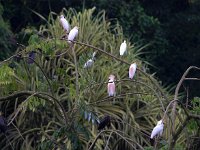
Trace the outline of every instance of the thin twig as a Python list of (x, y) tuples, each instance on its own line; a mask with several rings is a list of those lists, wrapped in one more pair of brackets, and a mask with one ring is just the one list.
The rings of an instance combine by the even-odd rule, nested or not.
[(200, 81), (200, 78), (186, 78), (183, 80), (195, 80)]
[(108, 145), (113, 132), (111, 132), (108, 139), (106, 143), (106, 145), (104, 149), (105, 150), (107, 150)]
[(188, 91), (189, 88), (184, 86), (184, 85), (183, 83), (183, 87), (186, 92), (186, 105), (185, 103), (186, 107), (187, 109), (188, 107), (189, 95), (189, 89)]
[(20, 52), (14, 55), (13, 55), (10, 57), (0, 62), (0, 66), (4, 63), (8, 62), (9, 61), (15, 57), (23, 53), (22, 52), (21, 50)]
[(6, 134), (7, 133), (4, 134), (6, 138), (9, 143), (9, 145), (10, 145), (12, 150), (15, 150), (10, 141)]
[(16, 129), (19, 134), (24, 141), (25, 141), (25, 140), (18, 127), (12, 122), (11, 123)]

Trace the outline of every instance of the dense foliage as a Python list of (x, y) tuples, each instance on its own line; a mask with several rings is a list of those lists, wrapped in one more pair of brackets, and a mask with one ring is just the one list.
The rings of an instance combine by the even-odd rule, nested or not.
[[(0, 147), (3, 149), (58, 149), (123, 149), (154, 149), (150, 145), (149, 138), (151, 131), (156, 124), (157, 120), (164, 119), (165, 124), (164, 133), (160, 139), (158, 139), (154, 147), (165, 149), (172, 148), (196, 147), (190, 144), (189, 138), (194, 138), (193, 143), (199, 143), (195, 138), (199, 136), (199, 130), (194, 127), (198, 123), (199, 107), (198, 98), (193, 99), (191, 110), (186, 110), (180, 105), (176, 106), (178, 118), (172, 119), (170, 114), (166, 108), (172, 98), (158, 83), (154, 78), (154, 74), (149, 74), (145, 62), (140, 60), (141, 51), (145, 46), (132, 44), (127, 38), (128, 48), (128, 54), (119, 58), (119, 48), (121, 43), (125, 38), (123, 34), (121, 26), (117, 23), (113, 26), (106, 18), (104, 11), (98, 12), (93, 9), (85, 10), (81, 13), (71, 9), (67, 10), (65, 8), (62, 13), (69, 21), (72, 27), (79, 26), (79, 32), (77, 40), (74, 44), (69, 44), (65, 39), (61, 38), (65, 34), (59, 23), (59, 19), (57, 13), (51, 12), (47, 20), (41, 16), (46, 23), (40, 26), (38, 31), (34, 29), (31, 33), (27, 46), (22, 45), (17, 49), (17, 54), (1, 62), (0, 73), (0, 103), (9, 126), (6, 134), (0, 134)], [(114, 74), (116, 77), (116, 96), (110, 98), (107, 93), (107, 83), (109, 74)], [(129, 65), (136, 61), (138, 68), (136, 74), (133, 80), (128, 79), (128, 71)], [(104, 116), (109, 116), (111, 125), (102, 130), (98, 130), (98, 122), (103, 120)], [(85, 62), (91, 57), (93, 52), (97, 52), (96, 61), (92, 67), (87, 69), (83, 68)], [(175, 100), (182, 99), (176, 93)], [(182, 124), (186, 125), (190, 123), (187, 130)], [(190, 69), (200, 69), (195, 66)], [(188, 137), (188, 131), (192, 132)]]
[(11, 54), (12, 51), (14, 51), (14, 46), (15, 40), (14, 40), (12, 32), (10, 31), (10, 27), (8, 22), (3, 19), (2, 15), (4, 10), (3, 11), (3, 7), (0, 3), (0, 60), (4, 59), (5, 58), (10, 54)]
[[(145, 60), (147, 60), (155, 67), (151, 67), (151, 72), (157, 72), (157, 76), (161, 79), (164, 84), (172, 83), (176, 84), (186, 68), (192, 65), (200, 64), (199, 59), (199, 55), (198, 48), (199, 44), (200, 4), (198, 0), (144, 0), (123, 0), (125, 1), (117, 0), (86, 0), (82, 1), (78, 0), (50, 0), (46, 1), (40, 0), (36, 1), (24, 0), (3, 0), (2, 2), (4, 9), (3, 18), (11, 23), (12, 30), (14, 33), (18, 33), (15, 37), (19, 43), (26, 43), (30, 35), (25, 28), (33, 26), (37, 26), (45, 22), (32, 12), (35, 11), (37, 12), (46, 18), (51, 10), (57, 13), (64, 7), (68, 8), (71, 7), (81, 10), (88, 8), (96, 7), (98, 11), (106, 10), (106, 16), (113, 19), (110, 23), (115, 24), (117, 19), (123, 28), (124, 35), (130, 39), (134, 43), (139, 43), (144, 45), (148, 43), (151, 45), (142, 51), (147, 52), (141, 57)], [(192, 85), (187, 85), (193, 92), (189, 94), (192, 98), (194, 95), (199, 96), (198, 92), (198, 88), (194, 89)], [(195, 83), (195, 87), (199, 87), (199, 84)], [(198, 76), (200, 75), (195, 73), (194, 76)], [(3, 26), (2, 30), (7, 27)], [(8, 46), (10, 44), (4, 44)], [(6, 34), (2, 39), (6, 36)]]

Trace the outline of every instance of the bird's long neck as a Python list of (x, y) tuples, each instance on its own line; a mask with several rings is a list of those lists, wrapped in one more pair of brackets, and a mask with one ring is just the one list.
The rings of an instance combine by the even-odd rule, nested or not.
[(109, 79), (109, 83), (114, 83), (114, 80), (113, 79)]

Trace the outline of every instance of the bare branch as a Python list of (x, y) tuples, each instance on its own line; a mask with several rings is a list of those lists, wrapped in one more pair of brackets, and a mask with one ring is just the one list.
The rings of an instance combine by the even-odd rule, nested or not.
[[(200, 70), (200, 68), (199, 68), (195, 66), (190, 66), (184, 73), (181, 78), (178, 84), (177, 85), (176, 89), (175, 90), (174, 100), (178, 100), (178, 98), (179, 90), (183, 82), (191, 69), (195, 69)], [(177, 101), (175, 101), (173, 105), (172, 114), (172, 119), (173, 123), (172, 121), (173, 125), (172, 131), (174, 134), (175, 128), (175, 122), (174, 124), (176, 117), (175, 113), (176, 109)]]
[(183, 80), (195, 80), (200, 81), (200, 78), (186, 78)]

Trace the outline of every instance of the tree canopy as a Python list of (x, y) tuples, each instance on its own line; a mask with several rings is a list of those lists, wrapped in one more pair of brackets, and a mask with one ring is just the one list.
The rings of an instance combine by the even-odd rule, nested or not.
[[(105, 11), (95, 12), (95, 8), (78, 12), (73, 9), (65, 9), (60, 13), (65, 15), (72, 27), (79, 26), (78, 38), (70, 44), (64, 37), (65, 33), (59, 22), (59, 16), (52, 11), (47, 18), (40, 16), (47, 23), (40, 26), (38, 30), (32, 30), (27, 46), (21, 45), (18, 49), (16, 54), (1, 62), (0, 73), (0, 102), (7, 119), (8, 129), (6, 135), (0, 134), (0, 146), (4, 149), (12, 148), (13, 149), (76, 149), (119, 149), (123, 148), (128, 149), (154, 149), (150, 145), (149, 137), (153, 128), (158, 120), (162, 120), (166, 123), (162, 137), (154, 144), (154, 148), (176, 148), (193, 147), (189, 143), (188, 138), (199, 136), (199, 131), (192, 127), (198, 124), (199, 115), (194, 114), (200, 109), (197, 104), (198, 98), (193, 100), (193, 107), (188, 111), (181, 101), (176, 101), (181, 98), (179, 94), (179, 86), (177, 87), (174, 100), (170, 101), (173, 97), (159, 83), (148, 71), (147, 62), (141, 60), (140, 55), (144, 45), (134, 45), (127, 38), (128, 50), (128, 54), (119, 58), (119, 48), (121, 43), (125, 38), (123, 34), (122, 27), (117, 23), (113, 25), (106, 18)], [(112, 73), (116, 77), (116, 95), (112, 97), (108, 96), (107, 91), (108, 78)], [(133, 80), (128, 79), (128, 68), (134, 61), (137, 65), (137, 70)], [(96, 60), (91, 68), (84, 68), (84, 64), (92, 55), (96, 51)], [(198, 67), (190, 67), (180, 81), (179, 85), (185, 80), (188, 73), (191, 69), (200, 70)], [(171, 109), (172, 102), (180, 103)], [(187, 125), (187, 130), (182, 129)], [(192, 133), (188, 136), (188, 131)], [(197, 142), (195, 139), (191, 142)]]
[[(162, 149), (184, 149), (198, 149), (199, 145), (199, 93), (199, 68), (197, 67), (200, 63), (198, 50), (199, 46), (200, 4), (198, 0), (126, 0), (122, 1), (118, 0), (72, 0), (64, 1), (50, 0), (46, 1), (40, 0), (36, 1), (22, 0), (0, 1), (0, 114), (0, 147), (4, 149), (95, 149), (151, 149), (155, 148)], [(62, 13), (70, 23), (71, 27), (79, 26), (78, 38), (70, 44), (67, 40), (67, 36), (59, 22), (59, 17)], [(151, 147), (149, 139), (152, 131), (159, 120), (164, 122), (164, 132)], [(111, 98), (107, 92), (107, 87), (110, 82), (107, 78), (111, 75), (115, 75), (116, 94)], [(133, 63), (137, 63), (136, 75), (132, 79), (128, 78), (129, 67)], [(127, 54), (120, 56), (119, 51), (120, 45), (125, 39), (127, 44)], [(84, 67), (85, 63), (95, 55), (93, 63), (88, 69)]]

